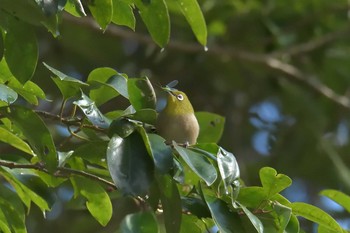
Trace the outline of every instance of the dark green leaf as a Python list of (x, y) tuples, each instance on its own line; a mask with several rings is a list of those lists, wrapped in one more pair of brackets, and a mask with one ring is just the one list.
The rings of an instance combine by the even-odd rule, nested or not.
[(181, 197), (183, 209), (198, 217), (199, 218), (207, 218), (211, 217), (211, 215), (207, 205), (206, 204), (203, 200), (195, 197)]
[(51, 67), (45, 63), (42, 63), (56, 76), (52, 79), (56, 84), (60, 90), (65, 100), (73, 96), (77, 95), (77, 94), (83, 86), (88, 86), (88, 84), (87, 84), (69, 76)]
[(200, 132), (197, 141), (199, 143), (217, 143), (220, 139), (224, 130), (225, 118), (219, 115), (213, 113), (205, 112), (196, 112), (195, 114), (197, 119), (200, 126)]
[(238, 179), (240, 175), (240, 172), (238, 164), (235, 157), (232, 153), (228, 152), (222, 148), (220, 147), (219, 151), (217, 155), (217, 161), (219, 169), (220, 174), (224, 183), (224, 185), (227, 192), (227, 187), (231, 185), (234, 181)]
[(88, 6), (93, 16), (102, 29), (104, 30), (106, 29), (108, 24), (110, 23), (112, 19), (113, 9), (112, 0), (96, 0), (92, 1), (89, 1)]
[(148, 191), (153, 180), (153, 164), (145, 145), (142, 136), (136, 131), (126, 138), (122, 138), (117, 135), (113, 136), (108, 144), (107, 153), (107, 163), (112, 178), (118, 189), (120, 189), (124, 194), (141, 195), (145, 195)]
[(350, 213), (350, 196), (345, 194), (342, 192), (335, 190), (328, 189), (326, 190), (321, 191), (320, 195), (326, 196), (327, 197), (336, 202), (343, 207)]
[(54, 171), (56, 169), (58, 162), (56, 156), (56, 149), (52, 138), (50, 132), (40, 117), (36, 113), (31, 110), (18, 106), (13, 106), (9, 108), (1, 108), (0, 112), (11, 120), (21, 131), (28, 141), (33, 150), (38, 157), (43, 161), (45, 165), (50, 171)]
[(190, 25), (198, 41), (204, 46), (206, 45), (207, 41), (207, 29), (205, 20), (197, 0), (175, 0), (181, 10), (182, 14), (183, 14)]
[(154, 216), (153, 212), (140, 212), (138, 213), (130, 214), (125, 217), (121, 224), (120, 228), (120, 232), (123, 233), (154, 233), (158, 232), (158, 227), (155, 216)]
[(108, 133), (110, 137), (113, 137), (114, 134), (116, 134), (121, 137), (123, 138), (127, 137), (132, 133), (134, 132), (136, 128), (136, 124), (135, 123), (130, 121), (127, 119), (122, 117), (112, 121), (109, 128), (109, 133)]
[(36, 3), (40, 6), (42, 10), (45, 14), (45, 15), (49, 16), (57, 14), (58, 12), (63, 10), (63, 8), (65, 5), (67, 0), (60, 0), (52, 1), (40, 0), (36, 0)]
[(144, 78), (137, 78), (129, 79), (127, 85), (128, 83), (128, 90), (129, 98), (130, 102), (135, 109), (136, 111), (147, 108), (154, 109), (155, 109), (156, 103), (156, 98), (154, 90), (148, 78), (146, 77), (142, 77)]
[(83, 92), (81, 98), (82, 99), (72, 102), (76, 105), (82, 110), (85, 115), (93, 125), (103, 128), (108, 128), (111, 122), (110, 120), (103, 115), (92, 100), (87, 97)]
[(28, 144), (19, 137), (11, 132), (5, 129), (0, 127), (0, 141), (5, 142), (5, 143), (14, 147), (18, 149), (31, 155), (35, 155), (34, 153)]
[(132, 7), (131, 6), (129, 2), (124, 0), (113, 0), (113, 13), (112, 22), (116, 23), (115, 24), (127, 26), (133, 30), (135, 30), (135, 24), (136, 22)]
[(159, 172), (163, 174), (168, 173), (173, 166), (173, 159), (172, 152), (171, 148), (164, 143), (164, 139), (158, 135), (156, 134), (148, 134), (152, 155), (154, 161), (155, 167)]
[(95, 83), (100, 84), (96, 89), (91, 90), (89, 96), (96, 104), (98, 106), (106, 102), (119, 94), (116, 89), (112, 86), (108, 84), (108, 80), (112, 77), (118, 73), (113, 68), (104, 67), (103, 68), (99, 68), (95, 69), (89, 74), (87, 82), (91, 85)]
[(262, 185), (266, 192), (268, 198), (280, 192), (291, 185), (292, 184), (292, 180), (287, 176), (283, 174), (277, 174), (276, 170), (272, 168), (268, 167), (265, 167), (260, 170), (259, 174)]
[(96, 164), (104, 167), (106, 166), (106, 162), (105, 160), (106, 156), (106, 152), (108, 143), (104, 141), (98, 141), (100, 142), (93, 141), (95, 142), (91, 142), (85, 143), (80, 146), (76, 149), (75, 148), (74, 152), (72, 156), (82, 157), (81, 158), (93, 164)]
[(322, 210), (315, 206), (305, 203), (297, 202), (295, 202), (288, 205), (288, 207), (292, 208), (292, 210), (293, 214), (297, 215), (314, 222), (330, 230), (332, 230), (336, 232), (342, 232), (342, 229), (336, 221), (328, 214)]
[(300, 226), (298, 218), (294, 215), (292, 214), (289, 221), (287, 226), (285, 230), (285, 233), (291, 233), (300, 232)]
[(75, 177), (71, 179), (74, 186), (77, 190), (75, 191), (78, 192), (87, 199), (86, 205), (88, 209), (91, 214), (102, 226), (106, 226), (106, 225), (110, 220), (112, 216), (112, 205), (109, 197), (105, 190), (96, 182), (86, 178), (82, 177)]
[(118, 73), (119, 74), (114, 75), (108, 79), (107, 84), (112, 87), (120, 94), (123, 96), (128, 99), (129, 98), (128, 93), (128, 83), (127, 85), (128, 78), (126, 74), (122, 74)]
[(9, 105), (13, 103), (17, 100), (18, 96), (18, 94), (12, 89), (7, 86), (6, 85), (0, 84), (0, 101), (2, 101), (8, 104)]
[(193, 171), (201, 178), (205, 181), (208, 186), (212, 185), (215, 181), (217, 178), (217, 173), (215, 168), (204, 155), (195, 152), (190, 150), (174, 144), (174, 148)]
[(205, 200), (206, 204), (207, 204), (213, 218), (215, 222), (217, 227), (219, 228), (220, 232), (231, 233), (245, 233), (241, 220), (239, 216), (236, 212), (232, 212), (224, 201), (215, 197), (210, 194), (207, 194), (203, 193)]
[(35, 34), (32, 29), (30, 25), (25, 24), (18, 21), (11, 21), (10, 29), (7, 31), (5, 39), (5, 52), (4, 56), (11, 72), (22, 84), (31, 79), (33, 75), (36, 68), (38, 57), (38, 47)]
[(4, 43), (2, 31), (0, 26), (0, 62), (3, 57), (4, 53)]
[(154, 125), (156, 121), (157, 115), (156, 111), (153, 109), (142, 109), (137, 111), (133, 114), (129, 115), (126, 115), (124, 116), (133, 120), (140, 121), (147, 124)]
[(176, 184), (174, 180), (170, 176), (166, 175), (162, 175), (157, 177), (158, 184), (160, 193), (160, 197), (163, 209), (165, 227), (167, 233), (178, 233), (180, 230), (182, 211), (181, 201), (179, 192)]
[(4, 211), (1, 210), (1, 207), (0, 210), (0, 231), (6, 233), (11, 233), (10, 225), (7, 220), (6, 215), (4, 212)]
[[(164, 0), (155, 0), (149, 1), (135, 0), (134, 2), (139, 10), (141, 17), (149, 31), (153, 39), (160, 47), (164, 47), (168, 43), (170, 34), (170, 22), (168, 10), (166, 4)], [(157, 14), (154, 13), (157, 12)]]

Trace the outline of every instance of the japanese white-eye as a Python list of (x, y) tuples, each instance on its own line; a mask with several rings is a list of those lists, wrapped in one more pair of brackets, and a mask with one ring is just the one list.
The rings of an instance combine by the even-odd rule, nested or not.
[(196, 143), (199, 133), (200, 128), (192, 106), (186, 94), (182, 92), (167, 86), (161, 89), (167, 92), (167, 103), (165, 108), (159, 113), (156, 124), (157, 131), (159, 135), (166, 139), (166, 143), (172, 143), (172, 141), (179, 143), (187, 144), (191, 145)]

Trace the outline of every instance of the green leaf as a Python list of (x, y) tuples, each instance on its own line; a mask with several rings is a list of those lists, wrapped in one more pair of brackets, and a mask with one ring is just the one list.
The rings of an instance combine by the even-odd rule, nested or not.
[(128, 90), (129, 98), (130, 102), (136, 111), (147, 108), (154, 109), (155, 109), (156, 103), (156, 96), (152, 85), (147, 77), (142, 77), (144, 78), (133, 78), (128, 80)]
[(0, 101), (2, 101), (10, 105), (10, 104), (14, 103), (17, 99), (18, 98), (18, 94), (12, 89), (5, 85), (1, 84), (0, 85)]
[[(18, 21), (17, 19), (21, 19), (21, 21), (26, 22), (30, 24), (36, 25), (42, 25), (46, 27), (54, 36), (59, 36), (58, 25), (58, 15), (54, 15), (50, 16), (46, 15), (41, 8), (35, 1), (19, 0), (1, 0), (0, 9), (3, 9), (1, 14), (8, 18), (9, 14), (11, 14), (10, 17), (14, 17)], [(9, 27), (7, 24), (7, 28)]]
[(4, 45), (3, 34), (1, 29), (1, 25), (0, 28), (0, 62), (3, 57), (4, 53)]
[(17, 178), (13, 173), (13, 172), (8, 169), (7, 170), (0, 168), (0, 172), (5, 179), (11, 184), (16, 191), (16, 192), (21, 199), (23, 203), (27, 206), (28, 209), (30, 209), (30, 204), (32, 200), (41, 210), (43, 212), (50, 209), (48, 204), (46, 200), (28, 187), (20, 181)]
[(292, 180), (287, 176), (283, 174), (277, 174), (277, 171), (274, 169), (269, 167), (265, 167), (261, 169), (260, 170), (259, 174), (262, 185), (267, 195), (267, 199), (274, 195), (280, 192), (291, 185), (292, 184)]
[(28, 144), (19, 137), (16, 135), (5, 129), (0, 127), (0, 141), (4, 142), (22, 151), (31, 155), (35, 155), (33, 151)]
[(198, 41), (204, 46), (206, 45), (207, 41), (207, 29), (205, 20), (197, 0), (175, 0), (181, 10), (182, 14), (183, 14), (190, 25)]
[(85, 115), (93, 125), (103, 128), (108, 128), (110, 125), (111, 121), (103, 115), (97, 107), (95, 103), (83, 93), (82, 92), (81, 99), (78, 100), (73, 102), (73, 104), (77, 105), (83, 112)]
[(252, 225), (253, 225), (255, 229), (258, 233), (262, 233), (264, 232), (264, 228), (262, 222), (250, 211), (244, 206), (240, 205), (240, 206), (250, 221)]
[(164, 47), (168, 43), (170, 34), (170, 22), (168, 10), (166, 4), (164, 0), (155, 0), (149, 1), (135, 0), (134, 2), (136, 6), (139, 10), (141, 17), (145, 24), (153, 39), (160, 47)]
[(53, 80), (60, 90), (65, 100), (66, 99), (67, 99), (78, 94), (78, 93), (83, 86), (88, 86), (88, 84), (87, 84), (69, 76), (44, 63), (43, 63), (47, 69), (49, 69), (54, 75), (55, 73), (55, 77), (53, 77)]
[(89, 95), (90, 97), (96, 104), (98, 106), (104, 103), (113, 98), (119, 94), (117, 91), (113, 86), (108, 83), (110, 78), (114, 77), (114, 75), (120, 75), (114, 69), (106, 67), (102, 67), (104, 68), (99, 68), (95, 69), (91, 72), (90, 73), (88, 77), (87, 82), (93, 86), (92, 84), (97, 83), (98, 85), (99, 83), (98, 88), (91, 90)]
[(182, 212), (182, 208), (180, 196), (177, 186), (174, 180), (170, 176), (166, 175), (158, 176), (157, 175), (157, 179), (160, 193), (160, 197), (163, 209), (165, 227), (167, 233), (177, 233), (180, 231)]
[(120, 232), (123, 233), (157, 233), (158, 231), (158, 227), (155, 216), (154, 216), (153, 212), (140, 212), (138, 213), (130, 214), (125, 217), (121, 223), (120, 228)]
[(210, 194), (207, 194), (203, 193), (205, 201), (218, 228), (219, 228), (220, 232), (231, 233), (245, 233), (245, 231), (243, 227), (243, 225), (239, 216), (236, 212), (232, 212), (224, 201), (215, 197)]
[(287, 206), (291, 208), (292, 208), (292, 210), (293, 214), (297, 215), (314, 222), (330, 230), (332, 230), (336, 232), (342, 232), (342, 229), (336, 221), (328, 214), (322, 210), (315, 206), (308, 204), (299, 202), (295, 202), (288, 205)]
[(190, 150), (174, 144), (174, 148), (188, 165), (197, 175), (205, 181), (208, 186), (212, 185), (214, 183), (217, 178), (217, 173), (215, 168), (204, 155), (195, 152)]
[(130, 115), (125, 115), (125, 117), (126, 117), (133, 120), (140, 121), (140, 122), (152, 125), (154, 125), (156, 121), (157, 117), (157, 112), (153, 109), (141, 109)]
[(74, 152), (72, 156), (82, 157), (81, 158), (93, 164), (96, 164), (101, 166), (106, 167), (106, 163), (105, 159), (107, 147), (108, 143), (104, 141), (97, 142), (96, 141), (92, 142), (84, 143), (76, 149), (75, 148)]
[(67, 4), (66, 4), (64, 9), (69, 13), (77, 17), (82, 16), (86, 16), (86, 14), (83, 5), (80, 0), (68, 0)]
[(134, 132), (136, 128), (136, 124), (125, 118), (122, 117), (115, 120), (114, 119), (110, 125), (108, 134), (111, 138), (115, 134), (123, 138), (127, 137), (132, 133)]
[(200, 132), (197, 141), (199, 143), (217, 143), (220, 139), (224, 130), (225, 118), (219, 115), (213, 113), (205, 112), (196, 112), (195, 114), (197, 119), (200, 126)]
[(38, 46), (35, 33), (34, 32), (30, 25), (25, 24), (18, 21), (12, 20), (9, 29), (6, 34), (5, 41), (5, 52), (4, 56), (11, 72), (22, 84), (31, 79), (33, 75), (36, 68), (38, 57)]
[(300, 232), (300, 226), (298, 218), (294, 215), (292, 214), (289, 221), (284, 233), (291, 233)]
[(346, 209), (346, 211), (350, 213), (350, 196), (345, 194), (342, 192), (335, 190), (328, 189), (320, 192), (320, 196), (321, 195), (325, 196), (336, 202), (340, 205)]
[(28, 141), (31, 147), (40, 160), (42, 160), (49, 171), (53, 172), (56, 168), (58, 163), (56, 155), (56, 149), (50, 132), (40, 117), (33, 111), (20, 106), (13, 106), (9, 108), (0, 108), (0, 112), (11, 120), (21, 131)]
[(8, 81), (12, 78), (14, 78), (15, 79), (12, 74), (8, 67), (8, 66), (5, 59), (2, 59), (0, 62), (0, 81), (1, 79), (3, 83), (4, 81), (4, 83)]
[(240, 175), (240, 172), (238, 164), (234, 155), (220, 147), (219, 151), (217, 155), (217, 161), (220, 174), (224, 183), (224, 185), (227, 192), (227, 187), (231, 185), (234, 181), (238, 179)]
[(45, 15), (49, 16), (54, 15), (63, 10), (64, 7), (67, 1), (68, 0), (45, 1), (47, 0), (35, 0), (35, 1), (41, 8)]
[(185, 211), (187, 211), (201, 219), (204, 218), (210, 218), (211, 216), (210, 212), (207, 205), (206, 204), (203, 200), (195, 197), (185, 196), (186, 197), (181, 197), (183, 209)]
[(128, 27), (132, 29), (133, 30), (135, 30), (135, 24), (136, 22), (132, 7), (128, 1), (122, 0), (113, 0), (113, 13), (112, 22), (119, 25), (123, 25)]
[(90, 1), (88, 2), (88, 6), (93, 16), (102, 29), (104, 30), (106, 29), (108, 24), (110, 23), (112, 19), (113, 9), (112, 0), (93, 0), (95, 1)]
[(275, 221), (279, 232), (284, 232), (288, 225), (292, 215), (292, 209), (277, 202), (275, 203), (274, 203), (272, 207), (275, 212), (277, 216), (277, 221)]
[(83, 177), (75, 177), (71, 179), (75, 186), (78, 190), (79, 193), (87, 199), (86, 205), (88, 209), (91, 214), (102, 226), (106, 226), (110, 220), (112, 216), (112, 205), (109, 197), (105, 190), (96, 182)]
[(148, 136), (150, 144), (152, 156), (154, 161), (155, 167), (160, 173), (164, 174), (168, 173), (173, 166), (173, 159), (172, 152), (171, 148), (164, 143), (164, 139), (158, 135), (156, 134), (148, 134)]
[(30, 103), (33, 104), (38, 105), (38, 101), (37, 97), (41, 98), (42, 99), (46, 99), (45, 93), (38, 85), (31, 81), (27, 81), (24, 85), (19, 82), (18, 80), (13, 77), (11, 77), (8, 81), (8, 86), (10, 87), (20, 95), (26, 100)]
[(24, 220), (24, 212), (23, 215), (19, 215), (19, 214), (16, 210), (12, 205), (13, 204), (4, 199), (0, 197), (0, 207), (1, 211), (6, 217), (8, 225), (10, 226), (12, 230), (11, 232), (21, 233), (25, 233), (27, 232)]
[(118, 189), (120, 189), (124, 194), (139, 195), (146, 195), (153, 180), (153, 164), (143, 140), (142, 136), (136, 131), (126, 138), (122, 138), (117, 135), (113, 136), (108, 144), (107, 153), (107, 163), (112, 178)]

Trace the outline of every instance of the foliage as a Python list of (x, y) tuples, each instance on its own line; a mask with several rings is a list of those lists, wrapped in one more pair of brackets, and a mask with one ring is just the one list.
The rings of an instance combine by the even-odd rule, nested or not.
[[(44, 26), (55, 37), (59, 35), (58, 26), (65, 11), (75, 16), (84, 16), (87, 8), (103, 31), (112, 23), (126, 26), (134, 30), (136, 21), (134, 13), (137, 9), (153, 40), (162, 48), (168, 43), (170, 35), (170, 23), (169, 10), (183, 14), (200, 44), (206, 46), (207, 30), (202, 12), (196, 0), (171, 1), (123, 0), (102, 0), (88, 1), (85, 6), (80, 0), (57, 1), (0, 0), (0, 25), (1, 31), (0, 46), (2, 58), (0, 65), (0, 138), (6, 151), (0, 155), (0, 229), (4, 232), (27, 232), (26, 214), (31, 212), (32, 202), (45, 214), (52, 209), (56, 198), (53, 191), (68, 186), (74, 193), (70, 201), (71, 205), (89, 212), (96, 221), (106, 227), (114, 218), (113, 205), (125, 206), (118, 211), (118, 225), (111, 231), (130, 232), (186, 232), (190, 229), (195, 229), (199, 232), (207, 232), (211, 228), (224, 232), (302, 232), (298, 216), (318, 224), (318, 232), (346, 232), (333, 217), (316, 206), (307, 203), (290, 201), (281, 193), (292, 184), (292, 179), (270, 167), (261, 168), (259, 174), (261, 186), (248, 186), (241, 180), (239, 166), (234, 155), (217, 144), (223, 133), (225, 118), (216, 114), (205, 112), (196, 112), (201, 128), (198, 144), (189, 147), (176, 144), (166, 145), (161, 137), (153, 131), (156, 118), (156, 99), (154, 87), (146, 76), (130, 78), (125, 74), (108, 67), (100, 67), (92, 70), (85, 81), (77, 79), (47, 64), (43, 64), (51, 73), (53, 82), (61, 93), (63, 100), (58, 114), (38, 110), (32, 105), (38, 105), (40, 99), (49, 101), (48, 93), (31, 80), (36, 69), (39, 54), (35, 26)], [(349, 212), (349, 196), (339, 191), (327, 189), (319, 193), (340, 204)], [(104, 112), (102, 105), (114, 99), (126, 102), (127, 107)], [(67, 128), (67, 135), (61, 143), (55, 137), (55, 133), (63, 126)], [(65, 114), (69, 108), (70, 115)]]

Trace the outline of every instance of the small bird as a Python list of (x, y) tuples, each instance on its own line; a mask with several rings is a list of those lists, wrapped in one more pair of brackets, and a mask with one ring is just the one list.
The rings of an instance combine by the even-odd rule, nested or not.
[(157, 131), (159, 135), (166, 139), (166, 143), (172, 143), (172, 141), (182, 144), (192, 145), (196, 143), (199, 133), (200, 128), (192, 106), (186, 94), (173, 88), (169, 84), (161, 89), (167, 92), (167, 102), (166, 106), (159, 114), (157, 118), (156, 127)]

